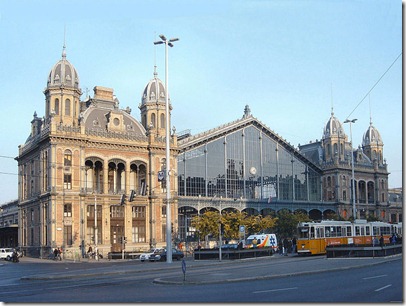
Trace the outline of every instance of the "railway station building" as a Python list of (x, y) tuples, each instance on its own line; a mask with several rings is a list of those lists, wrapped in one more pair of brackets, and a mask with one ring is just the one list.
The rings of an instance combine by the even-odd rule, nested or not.
[[(19, 180), (18, 189), (18, 245), (30, 256), (46, 257), (55, 247), (61, 247), (67, 252), (76, 253), (97, 246), (100, 253), (150, 249), (166, 245), (166, 183), (157, 176), (166, 169), (166, 136), (165, 87), (155, 70), (140, 99), (139, 107), (141, 122), (134, 118), (130, 107), (123, 108), (111, 87), (94, 86), (93, 97), (88, 96), (83, 99), (77, 69), (68, 61), (64, 47), (62, 57), (49, 71), (45, 91), (44, 116), (33, 115), (30, 133), (25, 143), (19, 146), (18, 163)], [(187, 132), (178, 134), (171, 128), (170, 149), (170, 185), (173, 238), (184, 240), (194, 235), (191, 218), (209, 209), (218, 211), (237, 210), (253, 214), (270, 215), (282, 209), (307, 213), (312, 219), (320, 220), (334, 213), (346, 219), (352, 217), (352, 173), (351, 154), (354, 160), (357, 219), (373, 215), (383, 221), (401, 221), (401, 209), (393, 209), (388, 213), (388, 173), (383, 151), (383, 142), (377, 129), (371, 124), (366, 130), (361, 146), (353, 149), (342, 125), (332, 111), (321, 139), (296, 148), (251, 114), (248, 104), (239, 119), (196, 135)], [(173, 104), (170, 100), (170, 117)]]

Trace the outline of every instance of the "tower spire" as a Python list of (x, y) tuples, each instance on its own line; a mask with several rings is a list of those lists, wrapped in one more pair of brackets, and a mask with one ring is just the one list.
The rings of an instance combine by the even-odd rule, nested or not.
[(370, 119), (370, 124), (372, 127), (372, 118), (371, 105), (370, 98), (370, 94), (368, 94), (369, 98), (369, 105)]

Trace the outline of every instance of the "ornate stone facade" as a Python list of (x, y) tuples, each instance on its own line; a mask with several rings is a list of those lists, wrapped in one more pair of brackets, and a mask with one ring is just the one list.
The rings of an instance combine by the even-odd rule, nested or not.
[[(61, 60), (56, 63), (49, 74), (45, 95), (45, 117), (39, 118), (35, 112), (31, 125), (31, 132), (25, 144), (19, 146), (18, 164), (19, 172), (19, 244), (27, 255), (45, 257), (56, 247), (62, 247), (69, 254), (97, 246), (100, 253), (106, 256), (109, 251), (123, 251), (122, 237), (126, 237), (125, 251), (147, 249), (152, 246), (164, 246), (166, 242), (166, 183), (157, 181), (157, 173), (166, 168), (165, 149), (165, 109), (162, 100), (166, 93), (162, 83), (154, 72), (154, 77), (147, 85), (139, 107), (141, 112), (142, 124), (132, 117), (130, 108), (121, 109), (119, 101), (113, 93), (113, 89), (99, 86), (94, 87), (94, 96), (81, 101), (78, 72), (67, 59), (64, 47)], [(173, 216), (177, 211), (177, 181), (171, 172), (171, 210)], [(171, 167), (176, 173), (177, 138), (171, 135)], [(135, 194), (133, 201), (128, 201), (132, 189)], [(159, 85), (159, 94), (155, 93), (155, 85)]]

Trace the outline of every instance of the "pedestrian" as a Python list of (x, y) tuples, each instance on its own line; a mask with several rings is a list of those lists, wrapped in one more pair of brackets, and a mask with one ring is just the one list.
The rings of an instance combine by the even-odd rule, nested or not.
[(288, 253), (289, 242), (287, 238), (285, 237), (283, 241), (283, 254), (284, 256), (288, 256), (287, 251)]
[(292, 242), (292, 253), (296, 253), (296, 246), (297, 242), (296, 237), (293, 237)]
[(12, 258), (12, 262), (17, 263), (19, 262), (18, 255), (16, 250), (13, 250)]
[(238, 244), (237, 249), (242, 250), (243, 248), (243, 241), (241, 240)]
[(390, 241), (393, 245), (396, 244), (396, 236), (397, 235), (393, 234), (390, 240)]
[(279, 240), (278, 244), (279, 254), (282, 255), (283, 253), (283, 242), (282, 241), (284, 240), (281, 240), (283, 239)]
[(53, 252), (54, 256), (54, 260), (56, 260), (58, 257), (58, 250), (56, 247)]
[(384, 238), (382, 234), (381, 235), (381, 236), (379, 240), (380, 245), (383, 249), (384, 243)]
[(62, 251), (58, 246), (57, 251), (57, 256), (60, 261), (62, 260), (61, 255)]

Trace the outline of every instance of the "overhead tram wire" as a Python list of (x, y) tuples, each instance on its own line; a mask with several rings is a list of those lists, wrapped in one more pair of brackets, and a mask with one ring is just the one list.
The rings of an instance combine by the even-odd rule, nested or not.
[(404, 52), (401, 52), (397, 57), (387, 69), (381, 76), (378, 80), (366, 94), (363, 98), (357, 105), (353, 110), (347, 117), (346, 119), (348, 119), (352, 114), (365, 99), (375, 87), (381, 80), (392, 67), (402, 54)]

